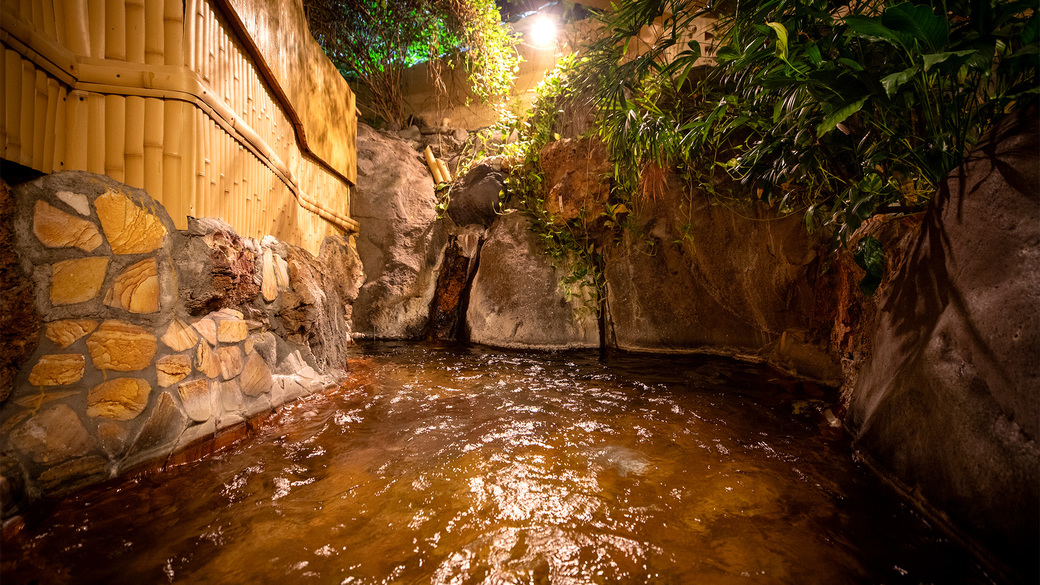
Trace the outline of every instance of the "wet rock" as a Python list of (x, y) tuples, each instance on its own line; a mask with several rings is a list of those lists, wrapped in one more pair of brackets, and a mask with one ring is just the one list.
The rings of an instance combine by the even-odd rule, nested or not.
[(114, 254), (133, 254), (151, 252), (161, 247), (167, 231), (160, 217), (142, 208), (124, 194), (113, 190), (109, 190), (95, 199), (94, 205), (103, 230)]
[(562, 260), (559, 268), (553, 266), (550, 258), (541, 247), (526, 218), (517, 212), (502, 217), (493, 225), (481, 250), (480, 262), (473, 280), (466, 316), (466, 323), (471, 342), (503, 347), (555, 349), (599, 346), (599, 329), (594, 307), (585, 306), (592, 301), (579, 282), (564, 287), (562, 280), (573, 273), (574, 261)]
[(156, 338), (142, 327), (118, 320), (105, 320), (86, 342), (95, 368), (100, 370), (129, 371), (141, 370), (149, 365), (157, 350)]
[(43, 201), (36, 201), (33, 222), (33, 231), (41, 243), (50, 248), (76, 247), (88, 253), (93, 251), (104, 242), (94, 223), (70, 215)]
[(456, 236), (452, 236), (446, 249), (438, 279), (431, 314), (430, 336), (434, 339), (443, 340), (454, 340), (458, 338), (462, 314), (465, 309), (463, 296), (470, 279), (471, 259), (463, 254)]
[(187, 425), (188, 420), (186, 416), (177, 406), (169, 392), (162, 392), (158, 397), (154, 407), (143, 425), (133, 446), (127, 456), (128, 465), (132, 465), (153, 457), (156, 453), (168, 452)]
[(109, 259), (105, 257), (89, 257), (60, 261), (52, 264), (51, 279), (50, 300), (51, 304), (56, 306), (74, 304), (88, 301), (96, 297), (103, 284)]
[(367, 279), (353, 305), (354, 331), (364, 337), (394, 339), (418, 338), (426, 334), (430, 304), (436, 282), (436, 266), (445, 244), (445, 237), (437, 221), (437, 198), (429, 172), (418, 160), (417, 153), (404, 142), (386, 137), (359, 123), (357, 144), (358, 166), (357, 188), (353, 201), (353, 217), (366, 227), (357, 237), (357, 248)]
[(504, 174), (488, 163), (480, 163), (475, 165), (451, 187), (448, 216), (459, 226), (478, 224), (485, 228), (489, 227), (497, 216), (496, 211), (500, 202), (500, 197), (504, 189)]
[(86, 335), (94, 331), (98, 325), (97, 321), (90, 319), (67, 319), (48, 323), (45, 326), (45, 336), (57, 345), (60, 349), (65, 349)]
[(5, 452), (0, 454), (0, 519), (6, 519), (20, 512), (26, 496), (26, 488), (25, 471), (14, 456)]
[(153, 313), (159, 311), (159, 282), (156, 259), (148, 258), (132, 265), (116, 276), (111, 286), (106, 293), (104, 300), (104, 305), (123, 309), (133, 313), (140, 314)]
[(213, 414), (211, 387), (218, 382), (211, 383), (208, 379), (200, 379), (182, 383), (178, 387), (178, 393), (188, 416), (195, 421), (202, 422), (211, 419)]
[(66, 404), (60, 403), (44, 409), (11, 432), (9, 441), (11, 446), (30, 457), (36, 463), (53, 464), (74, 457), (78, 457), (88, 454), (95, 446), (95, 442), (74, 410)]
[(98, 422), (96, 432), (102, 448), (109, 457), (114, 459), (123, 455), (129, 446), (129, 431), (124, 425), (111, 421), (103, 420)]
[(102, 457), (94, 455), (75, 459), (50, 467), (41, 473), (36, 479), (37, 487), (46, 493), (55, 495), (74, 491), (89, 484), (96, 483), (109, 477), (108, 460)]
[(91, 417), (98, 417), (123, 421), (135, 418), (142, 413), (147, 405), (151, 387), (146, 381), (138, 378), (116, 378), (104, 382), (92, 388), (88, 393), (86, 414)]
[(1038, 152), (1040, 148), (1040, 128), (1035, 107), (1021, 116), (1012, 116), (977, 145), (961, 167), (952, 172), (940, 188), (903, 263), (882, 295), (872, 356), (860, 372), (846, 420), (859, 448), (922, 502), (941, 511), (953, 524), (983, 544), (1025, 582), (1037, 582), (1036, 552), (1040, 547), (1037, 519), (1040, 515), (1040, 359), (1040, 212)]
[(83, 376), (85, 367), (85, 357), (77, 354), (49, 354), (41, 356), (33, 368), (28, 379), (29, 383), (34, 386), (52, 386), (70, 384), (80, 380)]
[[(669, 176), (655, 200), (645, 201), (629, 219), (645, 236), (626, 230), (617, 246), (604, 247), (604, 261), (609, 323), (607, 343), (622, 349), (636, 351), (702, 351), (766, 357), (776, 350), (787, 369), (834, 384), (839, 381), (836, 361), (825, 352), (828, 323), (818, 315), (815, 284), (821, 265), (818, 251), (826, 245), (822, 238), (808, 235), (799, 215), (780, 218), (768, 206), (753, 204), (715, 205), (707, 194), (689, 191)], [(785, 332), (791, 332), (785, 344), (778, 344)]]

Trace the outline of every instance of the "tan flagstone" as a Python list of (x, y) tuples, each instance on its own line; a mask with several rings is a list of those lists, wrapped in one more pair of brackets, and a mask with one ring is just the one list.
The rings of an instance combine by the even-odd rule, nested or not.
[(151, 252), (161, 247), (166, 231), (159, 218), (154, 214), (137, 205), (124, 194), (113, 191), (109, 191), (95, 199), (94, 204), (105, 235), (114, 254), (133, 254)]
[(98, 417), (116, 420), (130, 420), (141, 414), (147, 405), (151, 387), (146, 381), (138, 378), (116, 378), (104, 382), (94, 387), (88, 392), (86, 414), (91, 417)]
[(123, 272), (116, 276), (111, 286), (106, 293), (104, 303), (109, 306), (124, 309), (132, 313), (143, 314), (159, 311), (159, 283), (156, 258), (148, 258), (126, 268)]
[(211, 345), (215, 347), (217, 344), (217, 331), (216, 322), (211, 318), (203, 318), (193, 324), (194, 329)]
[(85, 359), (83, 355), (75, 354), (50, 354), (41, 356), (33, 367), (28, 379), (29, 383), (34, 386), (53, 386), (73, 383), (82, 379), (85, 367)]
[(278, 292), (278, 284), (276, 281), (273, 253), (270, 248), (265, 248), (263, 255), (262, 278), (261, 291), (265, 300), (269, 302), (277, 298)]
[(161, 339), (163, 343), (175, 351), (182, 351), (194, 347), (198, 340), (198, 336), (192, 328), (178, 318), (174, 318), (169, 325), (166, 332)]
[(190, 374), (192, 370), (189, 357), (185, 355), (177, 354), (163, 357), (156, 361), (156, 366), (157, 380), (160, 387), (167, 387), (180, 381)]
[(73, 304), (91, 300), (97, 295), (103, 284), (109, 259), (105, 257), (87, 257), (56, 262), (52, 266), (50, 297), (51, 302), (54, 306)]
[(149, 365), (157, 350), (157, 344), (155, 336), (138, 326), (118, 320), (106, 320), (99, 327), (86, 341), (95, 367), (101, 370), (130, 371), (140, 370)]
[(221, 376), (224, 380), (228, 380), (237, 376), (241, 373), (243, 366), (241, 349), (235, 345), (228, 347), (223, 347), (218, 350)]
[(33, 231), (42, 244), (51, 248), (76, 247), (86, 252), (92, 252), (104, 242), (96, 226), (91, 222), (71, 215), (43, 201), (37, 201), (34, 208)]
[(248, 324), (243, 320), (221, 320), (218, 326), (218, 340), (223, 343), (236, 343), (245, 339), (248, 334)]
[(273, 382), (272, 374), (267, 364), (258, 353), (254, 352), (249, 354), (248, 358), (240, 376), (240, 385), (243, 392), (247, 395), (255, 397), (267, 392), (271, 389)]
[(207, 378), (216, 378), (220, 373), (221, 367), (220, 362), (216, 354), (207, 343), (203, 342), (198, 345), (196, 352), (196, 369), (204, 374)]
[(97, 321), (89, 319), (68, 319), (46, 323), (45, 328), (45, 336), (61, 348), (64, 349), (68, 347), (73, 343), (96, 329), (97, 325)]
[[(198, 379), (188, 382), (181, 383), (178, 387), (178, 392), (185, 410), (189, 417), (198, 422), (202, 422), (211, 418), (213, 410), (212, 405), (212, 399), (210, 391), (211, 383), (208, 379)], [(220, 382), (213, 382), (214, 385)]]

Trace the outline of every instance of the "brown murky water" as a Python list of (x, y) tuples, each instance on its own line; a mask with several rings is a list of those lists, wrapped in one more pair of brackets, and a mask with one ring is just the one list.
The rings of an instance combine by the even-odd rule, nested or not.
[(292, 404), (270, 420), (259, 436), (213, 458), (154, 477), (92, 491), (52, 508), (3, 549), (3, 583), (461, 583), (659, 583), (696, 584), (989, 583), (966, 552), (945, 541), (854, 462), (848, 442), (823, 436), (818, 412), (824, 402), (800, 392), (798, 385), (763, 368), (714, 358), (618, 356), (602, 359), (595, 353), (530, 353), (427, 345), (361, 344), (356, 350), (355, 382), (339, 391)]

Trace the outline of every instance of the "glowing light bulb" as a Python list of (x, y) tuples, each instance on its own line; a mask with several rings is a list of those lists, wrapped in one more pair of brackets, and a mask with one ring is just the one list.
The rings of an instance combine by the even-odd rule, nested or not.
[(533, 23), (530, 31), (532, 44), (537, 47), (547, 47), (555, 43), (557, 30), (555, 21), (551, 18), (547, 16), (539, 16)]

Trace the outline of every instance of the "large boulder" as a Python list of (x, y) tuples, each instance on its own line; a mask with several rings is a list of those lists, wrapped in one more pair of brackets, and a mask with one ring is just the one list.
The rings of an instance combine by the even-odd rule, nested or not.
[(449, 216), (459, 227), (476, 224), (486, 228), (490, 226), (496, 217), (496, 209), (504, 189), (504, 174), (490, 161), (485, 161), (475, 165), (461, 177), (451, 190), (448, 211)]
[(566, 138), (549, 142), (541, 151), (539, 164), (544, 172), (543, 195), (547, 211), (560, 224), (584, 216), (586, 221), (593, 221), (601, 217), (606, 211), (606, 204), (610, 191), (609, 179), (612, 169), (604, 144), (596, 138), (588, 137), (580, 139)]
[(937, 510), (966, 536), (979, 541), (1025, 582), (1037, 582), (1036, 550), (1040, 549), (1040, 445), (1040, 358), (1040, 135), (1035, 108), (1029, 116), (1012, 118), (979, 145), (942, 186), (893, 282), (882, 294), (872, 356), (860, 372), (846, 420), (860, 450), (928, 509)]
[(824, 321), (815, 319), (816, 295), (813, 284), (819, 271), (821, 241), (807, 234), (799, 216), (779, 217), (765, 205), (743, 204), (716, 205), (703, 193), (689, 193), (673, 179), (652, 199), (643, 203), (630, 221), (638, 226), (637, 234), (627, 229), (617, 245), (604, 248), (608, 317), (608, 342), (624, 350), (722, 353), (767, 359), (786, 369), (836, 385), (841, 375), (836, 361), (827, 354)]
[(428, 327), (430, 307), (436, 283), (436, 271), (446, 240), (443, 228), (437, 220), (437, 199), (432, 178), (414, 150), (398, 138), (382, 134), (361, 123), (358, 130), (357, 148), (358, 162), (358, 181), (353, 203), (353, 216), (362, 226), (357, 239), (357, 247), (367, 280), (360, 290), (353, 306), (355, 336), (369, 338), (402, 339), (423, 337)]
[(500, 217), (491, 228), (480, 252), (479, 264), (470, 289), (466, 320), (470, 342), (501, 347), (547, 349), (599, 347), (599, 332), (594, 297), (591, 293), (592, 283), (586, 279), (564, 285), (563, 280), (574, 274), (576, 264), (574, 258), (558, 260), (555, 266), (530, 228), (530, 221), (522, 213), (515, 212)]

